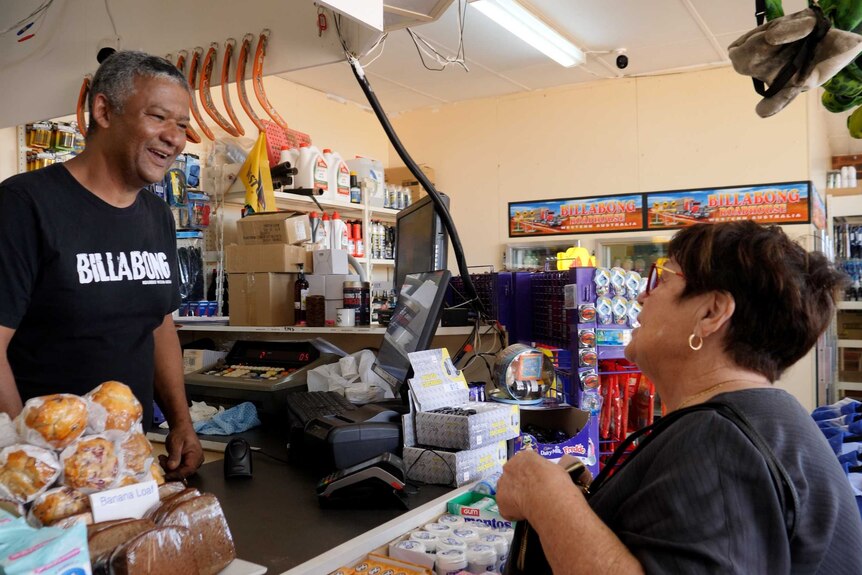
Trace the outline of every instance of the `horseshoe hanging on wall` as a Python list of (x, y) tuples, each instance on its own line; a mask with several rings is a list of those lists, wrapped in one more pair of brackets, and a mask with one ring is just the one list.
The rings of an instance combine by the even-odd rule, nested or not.
[(229, 78), (230, 66), (232, 59), (233, 50), (236, 42), (233, 38), (228, 38), (225, 43), (225, 47), (221, 77), (221, 91), (223, 100), (228, 116), (235, 127), (239, 135), (244, 135), (245, 131), (242, 125), (239, 121), (233, 109), (230, 97), (229, 89)]
[[(186, 127), (186, 137), (188, 141), (197, 144), (201, 143), (202, 140), (200, 136), (191, 125)], [(185, 67), (186, 51), (179, 51), (176, 66), (180, 73), (185, 76)], [(192, 92), (190, 107), (194, 102), (194, 96)]]
[(212, 73), (215, 60), (217, 56), (216, 49), (218, 45), (212, 42), (205, 56), (202, 64), (199, 91), (202, 106), (207, 113), (220, 127), (234, 137), (240, 135), (234, 127), (216, 108), (212, 98), (211, 89)]
[(266, 95), (263, 84), (263, 66), (268, 38), (270, 31), (267, 29), (260, 34), (255, 54), (253, 70), (253, 86), (255, 94), (259, 102), (266, 112), (272, 119), (278, 125), (286, 132), (288, 128), (286, 121), (279, 115), (269, 101)]
[(196, 47), (193, 52), (189, 69), (188, 78), (192, 90), (191, 99), (191, 110), (194, 117), (201, 129), (208, 138), (213, 141), (215, 140), (214, 134), (204, 120), (200, 113), (195, 95), (196, 87), (196, 79), (198, 67), (203, 50), (202, 48)]
[(262, 120), (255, 112), (251, 104), (246, 91), (245, 80), (245, 71), (251, 48), (251, 42), (253, 38), (252, 34), (247, 34), (244, 38), (238, 54), (236, 75), (235, 80), (241, 106), (260, 132), (265, 132), (266, 128)]

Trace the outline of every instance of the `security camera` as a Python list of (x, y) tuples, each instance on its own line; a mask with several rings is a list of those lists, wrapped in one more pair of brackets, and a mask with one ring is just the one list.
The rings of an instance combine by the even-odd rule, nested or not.
[(100, 40), (97, 46), (97, 53), (96, 58), (98, 63), (100, 64), (119, 49), (119, 44), (120, 40), (119, 37), (111, 37)]
[(629, 63), (629, 59), (624, 48), (616, 51), (617, 56), (615, 61), (618, 69), (622, 70), (626, 68)]

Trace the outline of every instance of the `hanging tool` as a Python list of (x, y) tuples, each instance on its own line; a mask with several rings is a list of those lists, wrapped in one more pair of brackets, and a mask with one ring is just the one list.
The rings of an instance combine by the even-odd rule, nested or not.
[(234, 127), (216, 108), (212, 98), (211, 89), (212, 72), (217, 55), (216, 49), (219, 45), (212, 42), (204, 58), (201, 73), (199, 91), (202, 106), (209, 116), (224, 130), (232, 136), (236, 137), (240, 134)]
[(87, 99), (90, 88), (92, 77), (92, 75), (88, 74), (84, 76), (84, 78), (79, 93), (76, 110), (78, 129), (83, 136), (86, 137), (87, 131), (87, 125), (85, 121), (85, 109), (87, 105)]
[[(199, 144), (202, 140), (200, 136), (190, 124), (186, 128), (186, 137), (189, 142)], [(178, 53), (178, 57), (176, 65), (181, 74), (185, 75), (185, 67), (186, 51), (182, 50)], [(192, 103), (194, 103), (194, 98), (193, 93), (190, 94)]]
[(238, 54), (236, 75), (235, 80), (240, 101), (242, 107), (259, 131), (266, 132), (266, 127), (261, 118), (254, 111), (247, 95), (245, 84), (245, 71), (251, 47), (251, 42), (254, 36), (248, 33), (244, 38)]
[(225, 43), (225, 47), (221, 77), (221, 91), (225, 107), (228, 114), (239, 135), (244, 135), (245, 131), (242, 125), (239, 121), (233, 109), (229, 92), (229, 76), (230, 66), (232, 59), (233, 50), (236, 43), (233, 38), (228, 38)]
[(260, 34), (256, 50), (253, 68), (253, 86), (256, 97), (261, 105), (267, 113), (277, 125), (287, 132), (288, 128), (286, 121), (279, 115), (269, 101), (265, 93), (262, 77), (263, 77), (263, 64), (265, 56), (268, 39), (270, 31), (266, 29)]
[(201, 56), (203, 52), (203, 48), (196, 47), (193, 52), (189, 69), (188, 78), (192, 90), (191, 99), (191, 110), (194, 117), (203, 132), (210, 140), (214, 141), (215, 137), (212, 131), (206, 123), (200, 113), (195, 95), (197, 71)]

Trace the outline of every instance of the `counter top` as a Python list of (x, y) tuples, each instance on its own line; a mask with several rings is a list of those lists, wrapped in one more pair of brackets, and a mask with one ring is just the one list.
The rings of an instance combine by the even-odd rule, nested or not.
[[(320, 509), (314, 487), (322, 476), (306, 466), (276, 461), (259, 451), (253, 454), (253, 477), (249, 479), (224, 479), (222, 461), (207, 463), (187, 482), (200, 490), (215, 494), (220, 501), (233, 535), (238, 557), (266, 566), (269, 573), (281, 573), (328, 551), (333, 548), (406, 513), (404, 508), (398, 506), (395, 499), (385, 507), (370, 509)], [(418, 507), (449, 492), (452, 488), (437, 486), (422, 486), (417, 494), (410, 497), (410, 508)], [(264, 453), (281, 458), (288, 457), (283, 447), (279, 453), (265, 448)]]

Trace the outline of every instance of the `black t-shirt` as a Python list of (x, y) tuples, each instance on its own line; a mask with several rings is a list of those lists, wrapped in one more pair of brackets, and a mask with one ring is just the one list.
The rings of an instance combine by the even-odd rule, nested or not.
[(164, 202), (149, 192), (140, 191), (135, 202), (125, 209), (111, 206), (80, 185), (61, 163), (37, 171), (11, 177), (0, 185), (0, 325), (17, 330), (8, 348), (8, 357), (22, 399), (58, 392), (83, 394), (105, 380), (118, 380), (130, 386), (144, 407), (144, 427), (152, 422), (154, 359), (153, 330), (179, 305), (175, 230), (172, 215)]
[(701, 411), (685, 415), (657, 436), (616, 473), (590, 499), (590, 506), (640, 561), (647, 573), (818, 573), (836, 575), (862, 572), (862, 519), (846, 476), (824, 437), (812, 419), (793, 397), (780, 389), (756, 389), (719, 394), (713, 401), (729, 404), (745, 415), (789, 473), (800, 499), (795, 537), (789, 541), (778, 495), (763, 457), (735, 424), (715, 412)]

